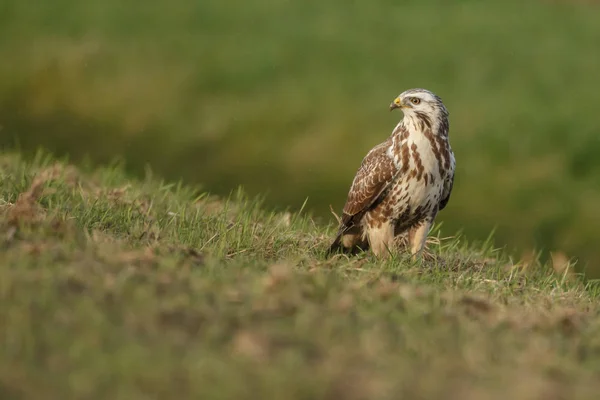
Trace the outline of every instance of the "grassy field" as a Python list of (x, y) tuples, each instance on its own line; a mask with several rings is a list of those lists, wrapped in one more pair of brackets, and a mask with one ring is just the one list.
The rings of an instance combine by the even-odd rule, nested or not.
[(145, 1), (144, 6), (112, 0), (3, 1), (0, 5), (0, 75), (0, 145), (16, 146), (32, 155), (39, 145), (77, 161), (87, 157), (96, 163), (107, 163), (120, 156), (127, 161), (128, 171), (142, 177), (147, 163), (160, 177), (204, 185), (210, 191), (224, 196), (241, 183), (250, 194), (265, 194), (268, 207), (299, 209), (308, 196), (306, 208), (327, 219), (330, 204), (339, 211), (358, 163), (367, 150), (387, 136), (401, 115), (387, 113), (387, 105), (399, 92), (411, 87), (425, 87), (441, 94), (451, 112), (451, 138), (458, 162), (455, 192), (448, 208), (440, 216), (447, 234), (462, 230), (470, 237), (484, 239), (495, 226), (497, 243), (519, 252), (536, 248), (567, 253), (600, 275), (600, 210), (600, 177), (599, 92), (600, 34), (598, 2), (548, 1), (455, 1), (427, 0), (396, 3), (385, 0), (307, 0), (303, 1), (263, 0), (241, 1), (203, 0)]
[(216, 399), (534, 399), (593, 399), (600, 390), (600, 288), (575, 276), (567, 263), (518, 265), (485, 243), (468, 243), (462, 238), (432, 236), (425, 259), (413, 263), (401, 251), (394, 259), (381, 263), (369, 255), (328, 259), (322, 256), (335, 229), (316, 225), (308, 214), (263, 212), (260, 201), (240, 194), (227, 200), (211, 197), (189, 187), (164, 183), (149, 176), (139, 181), (128, 179), (119, 168), (80, 169), (39, 156), (31, 164), (12, 154), (0, 155), (0, 396), (4, 399), (156, 399), (189, 398)]

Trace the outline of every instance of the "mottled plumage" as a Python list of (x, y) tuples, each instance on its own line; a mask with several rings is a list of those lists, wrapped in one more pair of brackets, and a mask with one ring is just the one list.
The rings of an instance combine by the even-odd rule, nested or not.
[(365, 250), (370, 247), (377, 256), (387, 256), (392, 248), (395, 236), (408, 232), (408, 236), (411, 253), (415, 256), (422, 250), (429, 230), (438, 212), (447, 206), (454, 182), (455, 159), (448, 140), (449, 127), (448, 112), (439, 97), (425, 89), (412, 89), (404, 92), (393, 101), (389, 109), (401, 108), (404, 113), (403, 118), (386, 141), (376, 146), (365, 156), (351, 186), (343, 211), (338, 233), (330, 248), (330, 252), (341, 250), (352, 253), (360, 249)]

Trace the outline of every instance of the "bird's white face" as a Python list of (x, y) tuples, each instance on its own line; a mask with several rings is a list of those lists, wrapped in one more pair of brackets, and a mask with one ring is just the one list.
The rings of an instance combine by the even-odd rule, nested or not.
[(405, 115), (409, 116), (418, 113), (422, 113), (432, 118), (437, 118), (444, 114), (447, 115), (447, 111), (444, 106), (440, 98), (428, 90), (422, 89), (410, 89), (399, 95), (390, 105), (390, 110), (401, 109)]

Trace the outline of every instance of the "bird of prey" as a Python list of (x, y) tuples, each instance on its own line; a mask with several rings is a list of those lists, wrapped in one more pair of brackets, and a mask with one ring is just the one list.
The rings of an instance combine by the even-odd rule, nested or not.
[(387, 140), (371, 149), (362, 161), (351, 186), (343, 211), (337, 236), (330, 247), (328, 254), (341, 251), (354, 254), (359, 250), (371, 249), (376, 256), (384, 258), (390, 254), (396, 236), (407, 232), (410, 250), (414, 260), (423, 248), (429, 231), (436, 216), (448, 203), (454, 182), (455, 160), (449, 141), (449, 114), (440, 97), (425, 89), (410, 89), (400, 94), (390, 105), (390, 110), (401, 109), (404, 115)]

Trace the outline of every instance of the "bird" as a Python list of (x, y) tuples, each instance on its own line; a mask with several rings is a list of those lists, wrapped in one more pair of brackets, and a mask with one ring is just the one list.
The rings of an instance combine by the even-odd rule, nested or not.
[(337, 234), (326, 254), (331, 255), (340, 252), (354, 254), (371, 249), (377, 258), (387, 258), (394, 252), (393, 245), (396, 236), (408, 233), (408, 242), (412, 259), (416, 260), (423, 250), (428, 234), (438, 213), (447, 206), (453, 188), (456, 162), (449, 140), (449, 113), (440, 97), (426, 89), (417, 88), (404, 91), (391, 102), (389, 110), (402, 110), (403, 117), (386, 140), (372, 148), (363, 159), (350, 187), (340, 220)]

